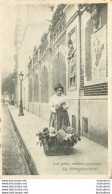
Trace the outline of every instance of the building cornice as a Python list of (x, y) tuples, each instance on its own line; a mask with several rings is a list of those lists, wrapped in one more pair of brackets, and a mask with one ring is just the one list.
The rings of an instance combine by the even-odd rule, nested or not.
[(66, 24), (66, 28), (68, 28), (71, 23), (72, 23), (74, 19), (77, 19), (75, 18), (79, 15), (79, 11), (78, 9), (75, 13)]
[(50, 46), (51, 50), (56, 44), (62, 40), (62, 36), (64, 39), (64, 34), (66, 33), (66, 29), (65, 29), (60, 36), (54, 43), (55, 44), (52, 44), (51, 48)]

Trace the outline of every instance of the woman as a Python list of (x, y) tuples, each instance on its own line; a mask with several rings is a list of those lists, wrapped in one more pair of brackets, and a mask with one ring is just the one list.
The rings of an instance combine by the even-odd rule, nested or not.
[(55, 93), (56, 94), (52, 96), (49, 102), (49, 104), (51, 112), (50, 123), (50, 127), (53, 127), (58, 130), (61, 129), (67, 130), (65, 129), (69, 126), (70, 126), (69, 118), (67, 110), (68, 108), (68, 104), (66, 96), (63, 94), (64, 90), (62, 85), (60, 84), (59, 84), (54, 87)]

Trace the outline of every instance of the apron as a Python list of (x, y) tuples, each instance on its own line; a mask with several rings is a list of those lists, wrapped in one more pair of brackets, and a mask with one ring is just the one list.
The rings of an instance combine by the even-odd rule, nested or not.
[(68, 114), (67, 110), (65, 110), (62, 108), (60, 108), (56, 113), (52, 112), (50, 118), (50, 120), (49, 127), (53, 127), (59, 131), (59, 129), (63, 129), (66, 130), (69, 125), (70, 127), (70, 123)]

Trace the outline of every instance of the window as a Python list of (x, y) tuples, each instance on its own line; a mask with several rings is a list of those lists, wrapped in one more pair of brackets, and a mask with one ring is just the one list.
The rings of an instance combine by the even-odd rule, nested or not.
[(82, 128), (83, 132), (88, 133), (88, 118), (84, 117), (82, 119)]
[(75, 29), (74, 27), (68, 35), (68, 59), (67, 57), (68, 61), (68, 72), (69, 70), (68, 74), (69, 88), (73, 88), (74, 90), (77, 89), (77, 35), (76, 26)]
[(41, 102), (47, 103), (48, 101), (48, 70), (45, 66), (42, 70), (41, 77)]
[(29, 102), (32, 102), (32, 79), (30, 77), (29, 82)]
[(64, 92), (66, 95), (66, 70), (65, 59), (64, 55), (63, 55), (59, 52), (57, 56), (55, 58), (53, 62), (53, 68), (52, 72), (53, 78), (53, 94), (54, 92), (54, 86), (60, 83), (64, 88)]
[(34, 80), (34, 101), (37, 102), (39, 101), (39, 86), (38, 75), (36, 73)]
[(75, 130), (76, 128), (76, 116), (74, 115), (72, 115), (72, 126)]

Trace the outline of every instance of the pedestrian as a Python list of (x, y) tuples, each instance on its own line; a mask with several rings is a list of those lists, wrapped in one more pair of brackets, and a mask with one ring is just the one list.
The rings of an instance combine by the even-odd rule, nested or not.
[(5, 105), (5, 99), (3, 99), (3, 105)]
[(68, 113), (67, 109), (69, 108), (68, 106), (68, 102), (67, 97), (63, 94), (64, 90), (63, 86), (60, 83), (54, 87), (55, 93), (50, 99), (49, 104), (51, 112), (49, 127), (53, 127), (58, 131), (59, 129), (63, 129), (66, 130), (68, 126), (70, 126), (69, 116)]

